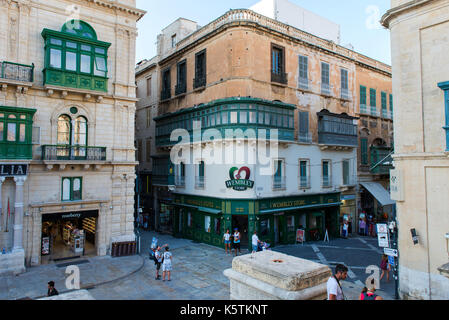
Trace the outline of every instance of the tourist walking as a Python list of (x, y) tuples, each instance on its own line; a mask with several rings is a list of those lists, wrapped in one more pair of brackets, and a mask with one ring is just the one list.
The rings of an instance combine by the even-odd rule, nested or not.
[(225, 246), (226, 254), (228, 254), (228, 250), (229, 250), (229, 254), (232, 254), (231, 243), (231, 236), (229, 228), (228, 230), (227, 228), (226, 232), (223, 237), (224, 242)]
[(167, 274), (168, 278), (168, 281), (171, 281), (170, 276), (171, 278), (172, 264), (172, 254), (173, 253), (169, 252), (169, 248), (168, 245), (165, 249), (165, 253), (163, 254), (162, 269), (162, 277), (164, 282)]
[(241, 239), (240, 233), (237, 228), (234, 229), (233, 240), (233, 244), (235, 252), (235, 256), (237, 256), (237, 249), (239, 253), (241, 253), (241, 249), (240, 245)]
[(346, 300), (341, 286), (340, 281), (344, 280), (347, 278), (348, 268), (345, 266), (340, 264), (336, 266), (335, 273), (328, 281), (327, 284), (327, 290), (328, 300)]
[(257, 231), (254, 231), (254, 233), (252, 237), (252, 253), (254, 253), (258, 252), (259, 245), (260, 241), (257, 235)]
[(48, 290), (47, 295), (48, 297), (55, 296), (59, 295), (59, 292), (56, 290), (54, 281), (50, 281), (49, 283), (48, 281)]
[(381, 278), (380, 276), (380, 281), (382, 280), (386, 273), (387, 277), (387, 282), (389, 282), (390, 276), (390, 265), (388, 260), (388, 256), (384, 254), (382, 257), (380, 267), (382, 271)]
[(362, 291), (362, 292), (360, 296), (360, 300), (363, 301), (367, 301), (384, 300), (382, 297), (374, 293), (376, 292), (375, 283), (374, 279), (372, 279), (371, 282), (371, 287), (369, 290), (366, 286)]
[(343, 238), (348, 239), (348, 233), (349, 227), (348, 220), (344, 220), (343, 227)]
[(361, 218), (359, 222), (359, 233), (361, 236), (365, 236), (366, 234), (366, 223), (364, 218)]

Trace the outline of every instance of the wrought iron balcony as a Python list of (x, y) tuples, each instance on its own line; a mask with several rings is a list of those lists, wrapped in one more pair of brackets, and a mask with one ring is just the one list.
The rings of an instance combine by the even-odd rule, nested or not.
[(24, 65), (5, 61), (1, 63), (1, 69), (0, 78), (9, 80), (25, 82), (34, 82), (34, 64), (30, 65)]
[(185, 176), (175, 176), (175, 186), (180, 187), (185, 187)]
[(321, 93), (324, 95), (330, 96), (331, 94), (331, 89), (330, 85), (325, 83), (321, 83)]
[(85, 146), (53, 145), (42, 145), (42, 160), (47, 161), (106, 161), (106, 147), (89, 147)]
[(305, 90), (309, 90), (309, 83), (311, 81), (305, 78), (299, 78), (299, 88)]
[(187, 89), (186, 91), (186, 83), (183, 83), (176, 85), (175, 90), (175, 94), (176, 96), (179, 95), (186, 93)]
[(310, 133), (302, 133), (300, 132), (298, 136), (298, 141), (302, 143), (308, 143), (308, 144), (312, 143), (312, 134)]
[(310, 189), (311, 187), (311, 181), (309, 176), (301, 176), (299, 180), (300, 180), (300, 188), (303, 189)]
[(205, 177), (203, 176), (196, 176), (195, 179), (195, 188), (202, 189), (205, 187)]
[(280, 177), (278, 176), (274, 176), (273, 179), (273, 190), (282, 190), (286, 189), (286, 177), (284, 176)]
[(343, 89), (342, 87), (341, 92), (341, 98), (345, 100), (350, 100), (350, 94), (348, 89)]
[(377, 107), (373, 106), (371, 106), (371, 115), (375, 117), (380, 117), (380, 113), (377, 109)]
[(194, 87), (195, 89), (203, 87), (207, 86), (206, 85), (206, 75), (205, 75), (201, 77), (194, 78)]
[(322, 187), (324, 188), (328, 188), (332, 187), (332, 177), (328, 176), (323, 176), (322, 181)]
[(370, 113), (366, 104), (361, 104), (360, 107), (360, 114), (364, 114), (369, 115)]
[(287, 73), (281, 72), (275, 72), (271, 71), (271, 82), (275, 82), (283, 84), (288, 84), (288, 77)]

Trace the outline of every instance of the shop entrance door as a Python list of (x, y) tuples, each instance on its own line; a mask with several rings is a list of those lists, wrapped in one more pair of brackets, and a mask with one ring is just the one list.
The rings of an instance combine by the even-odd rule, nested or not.
[(232, 219), (232, 233), (234, 233), (234, 228), (238, 228), (241, 235), (241, 247), (242, 249), (246, 248), (250, 248), (249, 245), (248, 224), (248, 216), (233, 216)]

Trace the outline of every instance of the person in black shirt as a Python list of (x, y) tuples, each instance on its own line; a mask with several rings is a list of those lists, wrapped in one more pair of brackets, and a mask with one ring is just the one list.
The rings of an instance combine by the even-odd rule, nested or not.
[(49, 281), (51, 282), (48, 282), (48, 297), (55, 296), (59, 295), (59, 294), (55, 287), (54, 288), (55, 284), (53, 281)]

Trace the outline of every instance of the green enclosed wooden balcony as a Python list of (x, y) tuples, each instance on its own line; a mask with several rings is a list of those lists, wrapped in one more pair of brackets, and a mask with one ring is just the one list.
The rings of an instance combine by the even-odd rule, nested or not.
[(201, 131), (202, 135), (207, 129), (213, 129), (220, 133), (222, 139), (226, 139), (228, 130), (235, 130), (234, 133), (237, 134), (239, 129), (244, 133), (254, 133), (254, 137), (244, 136), (245, 140), (249, 138), (270, 140), (276, 138), (271, 135), (270, 130), (278, 130), (278, 140), (283, 141), (294, 141), (295, 137), (294, 132), (294, 114), (296, 106), (279, 102), (246, 97), (243, 98), (237, 97), (213, 101), (196, 107), (182, 109), (176, 113), (166, 114), (154, 119), (156, 122), (156, 145), (159, 147), (176, 145), (178, 142), (170, 141), (171, 133), (177, 129), (182, 129), (188, 131), (192, 140), (194, 128), (194, 122), (201, 123)]
[(5, 160), (32, 160), (32, 133), (33, 117), (36, 112), (36, 109), (28, 109), (24, 108), (0, 106), (0, 159)]
[(371, 163), (370, 170), (372, 174), (376, 174), (389, 175), (392, 168), (393, 170), (393, 160), (392, 155), (393, 149), (386, 147), (372, 146), (370, 152), (371, 150)]
[(58, 145), (42, 145), (42, 160), (45, 161), (106, 161), (106, 147), (98, 147), (80, 146)]

